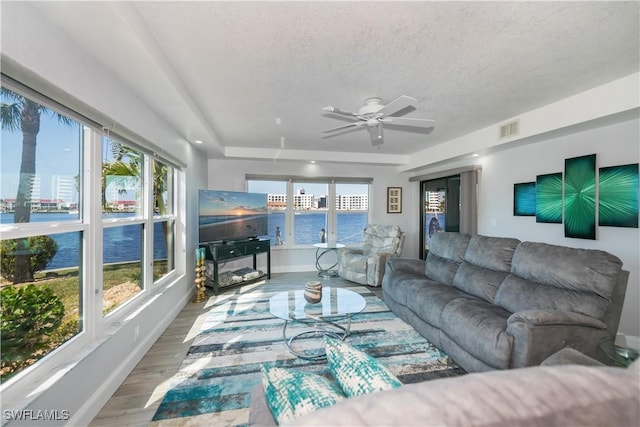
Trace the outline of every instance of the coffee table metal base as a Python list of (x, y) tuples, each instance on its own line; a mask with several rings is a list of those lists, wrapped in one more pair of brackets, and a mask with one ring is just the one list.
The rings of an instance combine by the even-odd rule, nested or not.
[[(347, 319), (346, 328), (334, 322), (335, 318), (330, 319), (318, 317), (299, 319), (285, 320), (283, 328), (283, 338), (290, 352), (294, 355), (302, 359), (309, 360), (321, 360), (326, 358), (326, 353), (323, 349), (325, 345), (321, 345), (321, 349), (315, 352), (305, 351), (299, 351), (293, 348), (294, 341), (308, 335), (323, 336), (329, 336), (344, 342), (346, 337), (350, 335), (351, 315), (341, 317)], [(287, 328), (289, 322), (295, 322), (308, 324), (313, 328), (298, 333), (288, 338), (286, 334)]]

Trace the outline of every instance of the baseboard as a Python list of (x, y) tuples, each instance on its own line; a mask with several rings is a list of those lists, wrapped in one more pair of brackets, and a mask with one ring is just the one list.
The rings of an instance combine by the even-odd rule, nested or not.
[(303, 265), (281, 266), (272, 266), (271, 271), (273, 273), (293, 273), (310, 272), (317, 271), (315, 265)]
[(109, 381), (100, 385), (96, 390), (72, 416), (66, 425), (68, 426), (89, 425), (95, 417), (133, 370), (144, 356), (193, 296), (193, 292), (187, 292), (181, 299), (178, 304), (175, 304), (172, 309), (163, 320), (156, 325), (150, 334), (148, 334), (138, 347), (138, 351), (131, 354), (120, 364), (118, 369), (109, 376)]

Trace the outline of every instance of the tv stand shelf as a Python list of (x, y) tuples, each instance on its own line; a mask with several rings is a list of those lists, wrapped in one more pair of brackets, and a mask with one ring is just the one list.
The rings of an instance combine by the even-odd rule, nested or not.
[[(262, 253), (266, 253), (267, 257), (267, 269), (266, 278), (270, 280), (270, 239), (261, 240), (255, 239), (249, 239), (225, 243), (220, 242), (206, 243), (201, 243), (200, 247), (206, 247), (206, 261), (213, 261), (213, 280), (207, 278), (206, 285), (208, 287), (213, 288), (214, 294), (218, 295), (220, 286), (219, 281), (219, 263), (222, 262), (244, 257), (253, 256), (253, 269), (256, 270), (257, 266), (257, 254)], [(257, 277), (250, 280), (233, 284), (235, 286), (250, 283), (258, 279)]]

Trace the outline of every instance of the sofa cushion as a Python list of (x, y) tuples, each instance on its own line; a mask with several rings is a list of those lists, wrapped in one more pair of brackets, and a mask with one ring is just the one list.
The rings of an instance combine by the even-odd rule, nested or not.
[(511, 270), (511, 262), (513, 254), (520, 241), (516, 239), (476, 235), (471, 238), (464, 256), (464, 260), (458, 269), (453, 281), (453, 286), (472, 295), (483, 299), (488, 302), (492, 302), (499, 286)]
[(439, 232), (432, 236), (428, 254), (425, 264), (425, 275), (429, 278), (444, 284), (451, 285), (459, 266), (462, 261), (469, 242), (470, 236), (467, 234)]
[(308, 414), (320, 408), (332, 405), (346, 398), (338, 386), (333, 381), (316, 374), (294, 370), (290, 370), (262, 365), (262, 381), (268, 407), (279, 424), (289, 421), (299, 416)]
[(520, 242), (519, 239), (498, 237), (491, 237), (479, 235), (474, 235), (470, 240), (464, 256), (465, 261), (475, 266), (496, 271), (509, 273), (511, 269), (513, 255)]
[(514, 275), (509, 275), (503, 282), (498, 290), (494, 299), (494, 303), (513, 313), (525, 310), (560, 310), (583, 314), (598, 319), (602, 317), (609, 304), (608, 300), (594, 293), (563, 289), (526, 280)]
[(480, 300), (462, 299), (456, 299), (447, 304), (441, 315), (441, 330), (452, 340), (462, 347), (470, 354), (496, 369), (505, 369), (509, 367), (513, 345), (513, 337), (506, 332), (508, 318), (511, 314), (500, 307)]
[(453, 285), (456, 288), (469, 294), (480, 298), (488, 302), (493, 302), (495, 296), (498, 289), (508, 274), (500, 271), (496, 271), (475, 266), (465, 261), (460, 266), (454, 278)]
[(294, 420), (296, 426), (363, 426), (367, 425), (404, 426), (482, 426), (503, 427), (522, 426), (533, 427), (564, 426), (637, 426), (640, 414), (638, 370), (633, 371), (633, 365), (626, 370), (618, 368), (577, 366), (535, 367), (502, 371), (494, 371), (410, 384), (398, 389), (350, 399), (330, 408), (322, 409), (315, 414)]
[(437, 232), (431, 238), (429, 248), (429, 253), (444, 258), (460, 263), (463, 259), (471, 237), (470, 234), (450, 232)]
[(426, 285), (419, 286), (411, 287), (408, 293), (406, 305), (424, 321), (437, 328), (441, 328), (441, 314), (447, 304), (458, 298), (475, 299), (474, 297), (454, 287), (437, 283), (430, 283)]
[(402, 386), (402, 384), (395, 375), (391, 373), (388, 369), (374, 358), (342, 341), (325, 336), (325, 343), (328, 366), (343, 392), (347, 397), (351, 397), (396, 388)]
[(442, 286), (441, 284), (422, 275), (418, 275), (408, 272), (400, 271), (394, 273), (393, 283), (383, 289), (398, 303), (407, 306), (409, 300), (415, 299), (415, 294), (418, 290), (426, 287), (430, 287), (435, 285)]
[(258, 426), (262, 427), (271, 426), (276, 426), (278, 425), (267, 403), (262, 383), (258, 383), (252, 390), (248, 426)]
[(613, 255), (603, 251), (588, 249), (580, 249), (533, 242), (523, 242), (517, 247), (512, 260), (512, 273), (524, 279), (546, 285), (568, 290), (593, 292), (607, 299), (611, 298), (613, 290), (618, 280), (622, 267), (622, 261)]

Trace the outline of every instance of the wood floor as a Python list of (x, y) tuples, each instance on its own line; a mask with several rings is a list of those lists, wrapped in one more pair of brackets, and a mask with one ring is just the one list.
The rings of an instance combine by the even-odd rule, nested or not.
[[(211, 292), (210, 298), (200, 303), (188, 303), (155, 343), (144, 357), (93, 420), (90, 426), (94, 427), (109, 426), (147, 426), (151, 421), (169, 386), (171, 379), (178, 369), (215, 298)], [(285, 273), (272, 275), (272, 281), (281, 280), (300, 282), (305, 282), (309, 280), (317, 280), (316, 271), (306, 273)], [(369, 288), (380, 297), (381, 297), (381, 288)], [(332, 280), (340, 281), (344, 279), (337, 278)]]

